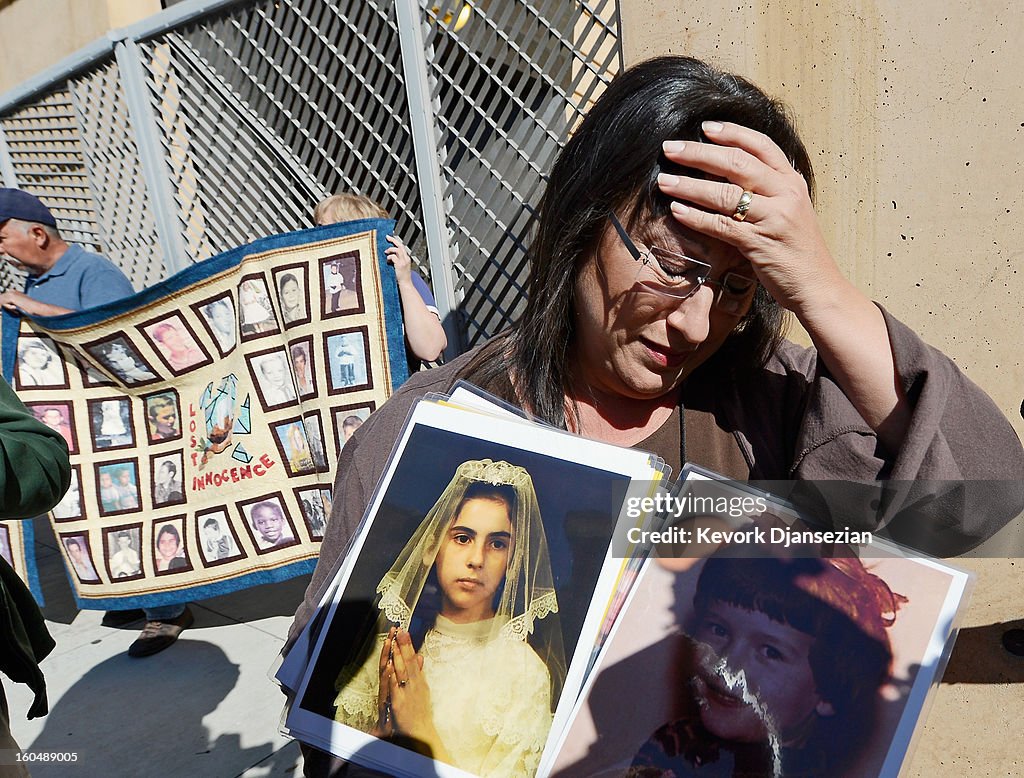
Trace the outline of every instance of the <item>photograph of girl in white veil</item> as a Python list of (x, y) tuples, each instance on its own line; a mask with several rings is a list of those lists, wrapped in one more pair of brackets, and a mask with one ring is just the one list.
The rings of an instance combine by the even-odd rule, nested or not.
[[(465, 460), (377, 586), (376, 624), (354, 658), (341, 669), (336, 682), (335, 720), (479, 776), (532, 775), (536, 770), (551, 727), (553, 712), (564, 682), (566, 667), (548, 544), (531, 475), (523, 468), (504, 461)], [(485, 694), (475, 681), (486, 678)]]
[(284, 730), (306, 745), (306, 766), (321, 758), (328, 772), (351, 762), (394, 776), (533, 776), (543, 773), (578, 694), (619, 569), (608, 563), (618, 523), (635, 521), (625, 516), (626, 495), (647, 490), (657, 470), (646, 453), (591, 442), (510, 419), (491, 417), (483, 434), (479, 412), (435, 403), (418, 403), (380, 481), (352, 502), (348, 547), (328, 586), (320, 592), (321, 605), (310, 624), (284, 657), (276, 676), (292, 694)]

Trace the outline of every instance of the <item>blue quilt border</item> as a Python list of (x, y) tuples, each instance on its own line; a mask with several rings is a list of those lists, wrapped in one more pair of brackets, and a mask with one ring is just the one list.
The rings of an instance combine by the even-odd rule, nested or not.
[[(133, 295), (99, 306), (56, 316), (33, 318), (48, 329), (63, 331), (85, 327), (158, 301), (165, 297), (239, 265), (245, 257), (278, 249), (289, 248), (376, 230), (376, 244), (381, 286), (392, 390), (396, 389), (409, 378), (400, 300), (394, 268), (387, 262), (385, 251), (390, 246), (385, 237), (394, 234), (395, 221), (388, 219), (364, 219), (310, 228), (261, 238), (201, 261)], [(171, 605), (230, 593), (258, 585), (283, 581), (313, 571), (316, 559), (310, 559), (247, 574), (214, 584), (205, 584), (156, 594), (122, 597), (81, 599), (72, 585), (72, 593), (79, 608), (107, 610)], [(4, 378), (12, 384), (21, 317), (5, 309), (0, 320), (0, 341), (3, 353), (2, 370)], [(34, 521), (27, 520), (22, 524), (27, 584), (40, 606), (45, 605), (36, 558)]]

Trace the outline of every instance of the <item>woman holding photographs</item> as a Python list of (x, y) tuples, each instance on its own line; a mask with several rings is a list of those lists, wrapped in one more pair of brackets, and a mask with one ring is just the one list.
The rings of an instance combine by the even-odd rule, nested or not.
[[(445, 366), (414, 376), (356, 432), (341, 453), (334, 503), (316, 570), (292, 629), (293, 638), (307, 622), (346, 549), (413, 403), (430, 392), (448, 392), (457, 380), (466, 379), (548, 423), (588, 438), (655, 452), (677, 472), (686, 460), (736, 479), (795, 479), (849, 481), (946, 479), (949, 499), (889, 500), (857, 517), (862, 530), (889, 522), (893, 534), (939, 555), (961, 553), (993, 534), (1021, 511), (1024, 453), (1012, 428), (994, 403), (953, 364), (846, 279), (827, 248), (812, 202), (813, 176), (809, 155), (783, 107), (746, 80), (687, 57), (662, 57), (637, 64), (614, 79), (556, 158), (539, 205), (524, 312), (511, 329)], [(803, 348), (783, 339), (790, 313), (803, 325), (815, 348)]]
[(344, 667), (337, 681), (336, 720), (372, 734), (411, 744), (438, 760), (483, 777), (533, 775), (551, 727), (552, 707), (564, 681), (565, 665), (546, 538), (531, 478), (525, 469), (501, 461), (481, 460), (464, 462), (377, 587), (379, 614), (371, 637), (359, 650), (359, 659)]

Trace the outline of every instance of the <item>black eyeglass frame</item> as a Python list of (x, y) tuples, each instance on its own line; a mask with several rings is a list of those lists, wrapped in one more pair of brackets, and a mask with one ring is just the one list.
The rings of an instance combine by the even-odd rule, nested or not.
[[(730, 272), (725, 273), (720, 281), (709, 278), (713, 267), (707, 263), (670, 250), (652, 246), (646, 253), (640, 251), (618, 219), (614, 212), (609, 212), (609, 218), (623, 244), (634, 260), (645, 266), (658, 261), (654, 253), (655, 248), (685, 263), (696, 272), (696, 284), (684, 294), (675, 293), (664, 288), (648, 284), (644, 285), (655, 292), (680, 301), (688, 299), (698, 292), (702, 286), (706, 284), (715, 288), (714, 306), (719, 307), (722, 300), (727, 297), (732, 304), (752, 298), (752, 292), (756, 289), (757, 281), (741, 274)], [(726, 293), (729, 278), (740, 279), (749, 284), (742, 294)]]

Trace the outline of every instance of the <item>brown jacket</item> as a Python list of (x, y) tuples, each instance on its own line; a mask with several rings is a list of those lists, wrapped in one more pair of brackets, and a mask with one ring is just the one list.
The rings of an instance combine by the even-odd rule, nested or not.
[[(699, 370), (684, 388), (686, 459), (734, 478), (790, 480), (807, 483), (813, 488), (789, 498), (813, 504), (821, 521), (857, 529), (888, 528), (891, 537), (936, 555), (960, 554), (993, 534), (1024, 508), (1024, 451), (1012, 427), (989, 397), (949, 360), (884, 311), (897, 367), (914, 413), (901, 450), (888, 454), (880, 450), (876, 437), (820, 363), (815, 352), (786, 341), (755, 380), (723, 382)], [(340, 455), (332, 512), (314, 574), (291, 628), (292, 641), (307, 622), (346, 553), (414, 402), (431, 392), (447, 393), (465, 370), (472, 351), (439, 368), (416, 374), (357, 430)], [(680, 451), (654, 451), (670, 462), (680, 462)]]

